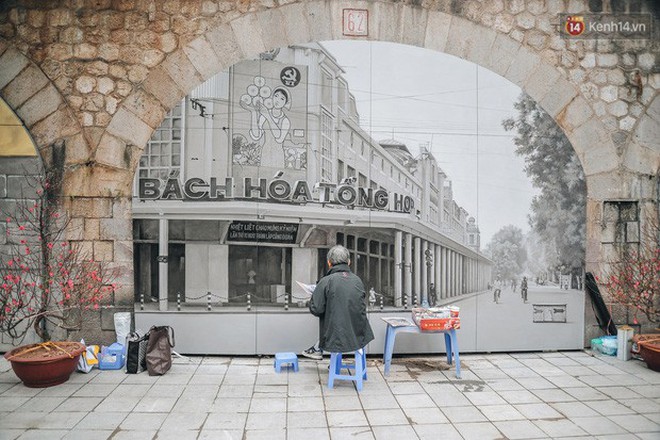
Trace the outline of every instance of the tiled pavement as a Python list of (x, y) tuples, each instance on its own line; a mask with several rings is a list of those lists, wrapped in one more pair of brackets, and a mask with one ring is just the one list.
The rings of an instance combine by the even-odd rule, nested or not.
[[(92, 371), (89, 375), (75, 373), (67, 384), (41, 390), (27, 388), (19, 383), (4, 360), (0, 361), (0, 439), (171, 439), (303, 439), (307, 440), (340, 439), (479, 439), (579, 438), (584, 439), (660, 439), (660, 374), (649, 370), (641, 361), (623, 362), (611, 357), (592, 356), (587, 352), (550, 352), (544, 353), (462, 355), (463, 379), (454, 379), (453, 370), (440, 371), (412, 358), (395, 358), (390, 376), (384, 378), (380, 360), (369, 359), (368, 380), (358, 394), (351, 383), (338, 382), (333, 390), (327, 388), (327, 358), (321, 362), (301, 360), (299, 372), (275, 373), (271, 358), (219, 357), (197, 357), (188, 362), (177, 359), (171, 371), (162, 377), (151, 377), (146, 374), (127, 375), (119, 371)], [(441, 357), (426, 358), (436, 364)]]

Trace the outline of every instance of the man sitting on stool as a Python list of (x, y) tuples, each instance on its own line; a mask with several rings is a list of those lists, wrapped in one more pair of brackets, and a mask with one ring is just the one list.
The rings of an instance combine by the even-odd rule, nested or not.
[(350, 252), (342, 246), (338, 245), (330, 249), (327, 256), (328, 272), (318, 283), (312, 296), (309, 306), (310, 312), (319, 318), (319, 347), (322, 351), (343, 353), (353, 352), (362, 348), (375, 338), (367, 318), (366, 307), (366, 295), (363, 283), (359, 277), (352, 273), (349, 268), (350, 260)]

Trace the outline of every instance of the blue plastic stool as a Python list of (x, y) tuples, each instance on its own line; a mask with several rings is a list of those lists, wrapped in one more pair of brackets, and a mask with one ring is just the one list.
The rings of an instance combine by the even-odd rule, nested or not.
[[(357, 390), (361, 392), (363, 385), (363, 380), (367, 380), (366, 353), (364, 349), (360, 349), (354, 352), (355, 364), (346, 364), (342, 363), (342, 353), (331, 353), (328, 384), (328, 388), (333, 388), (335, 380), (348, 380), (355, 381)], [(346, 368), (354, 371), (354, 375), (341, 375), (341, 368)]]
[(292, 352), (280, 352), (275, 354), (274, 367), (277, 373), (281, 372), (281, 368), (283, 364), (288, 364), (286, 363), (292, 364), (294, 372), (299, 372), (298, 360), (297, 355)]

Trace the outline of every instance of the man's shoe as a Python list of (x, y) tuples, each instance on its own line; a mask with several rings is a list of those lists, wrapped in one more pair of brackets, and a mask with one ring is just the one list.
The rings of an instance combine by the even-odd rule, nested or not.
[(323, 351), (319, 349), (318, 349), (314, 346), (311, 347), (301, 352), (301, 355), (308, 358), (316, 360), (322, 360), (323, 358)]

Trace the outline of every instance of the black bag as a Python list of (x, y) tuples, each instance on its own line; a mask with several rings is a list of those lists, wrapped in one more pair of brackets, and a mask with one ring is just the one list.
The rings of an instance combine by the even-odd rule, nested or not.
[(146, 355), (149, 336), (148, 332), (144, 336), (140, 336), (138, 332), (132, 332), (127, 336), (126, 347), (126, 373), (131, 374), (135, 374), (140, 373), (146, 370)]
[(172, 362), (172, 349), (175, 345), (174, 334), (174, 330), (168, 326), (154, 326), (150, 329), (146, 357), (146, 364), (148, 372), (150, 376), (161, 375), (165, 374), (170, 369)]

